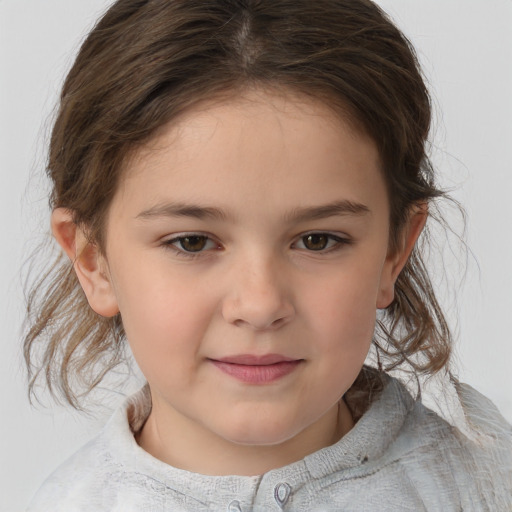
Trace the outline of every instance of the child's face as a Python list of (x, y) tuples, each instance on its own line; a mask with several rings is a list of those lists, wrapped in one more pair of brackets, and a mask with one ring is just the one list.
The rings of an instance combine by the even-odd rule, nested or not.
[(192, 429), (236, 443), (264, 445), (281, 443), (318, 424), (337, 408), (337, 403), (358, 375), (370, 347), (377, 308), (386, 307), (392, 299), (393, 282), (403, 262), (399, 255), (388, 255), (389, 205), (376, 148), (371, 140), (357, 133), (321, 104), (291, 96), (285, 98), (258, 91), (238, 99), (197, 109), (166, 129), (130, 162), (110, 210), (107, 225), (106, 255), (112, 298), (120, 310), (131, 349), (151, 388), (155, 412)]

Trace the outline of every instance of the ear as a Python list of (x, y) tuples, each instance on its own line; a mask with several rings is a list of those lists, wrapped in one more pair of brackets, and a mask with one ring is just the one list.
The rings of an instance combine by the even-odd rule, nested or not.
[(381, 276), (380, 285), (376, 307), (379, 309), (384, 309), (388, 307), (394, 299), (394, 293), (395, 283), (401, 271), (405, 265), (413, 249), (415, 244), (425, 225), (428, 215), (428, 207), (427, 203), (419, 203), (411, 208), (408, 221), (404, 227), (401, 245), (395, 252), (389, 253), (384, 264)]
[(76, 274), (92, 309), (103, 317), (112, 317), (119, 312), (117, 301), (108, 270), (107, 260), (100, 252), (97, 246), (89, 241), (82, 229), (75, 224), (71, 211), (64, 208), (58, 208), (53, 211), (51, 218), (51, 226), (53, 235), (72, 262)]

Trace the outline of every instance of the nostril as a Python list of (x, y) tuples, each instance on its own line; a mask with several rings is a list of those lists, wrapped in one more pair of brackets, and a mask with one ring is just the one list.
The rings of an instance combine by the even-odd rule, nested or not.
[(246, 293), (235, 298), (226, 298), (222, 305), (222, 315), (226, 321), (239, 327), (248, 327), (258, 330), (278, 329), (290, 321), (295, 314), (294, 306), (287, 300), (280, 297), (258, 296)]
[(242, 318), (237, 319), (232, 323), (238, 327), (247, 327), (262, 331), (269, 330), (274, 330), (278, 329), (283, 326), (289, 321), (289, 317), (282, 317), (266, 322), (263, 321), (259, 322), (256, 320), (240, 319)]

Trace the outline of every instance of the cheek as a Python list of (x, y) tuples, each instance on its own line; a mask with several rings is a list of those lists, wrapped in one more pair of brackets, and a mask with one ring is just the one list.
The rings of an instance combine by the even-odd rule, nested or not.
[(324, 301), (317, 301), (316, 312), (314, 320), (313, 336), (317, 340), (313, 347), (313, 355), (320, 363), (316, 369), (317, 374), (314, 380), (322, 391), (328, 398), (332, 392), (335, 399), (344, 394), (351, 385), (359, 373), (369, 352), (374, 333), (376, 317), (376, 311), (373, 291), (358, 287), (351, 290), (334, 286), (324, 289)]
[(315, 380), (319, 387), (328, 386), (321, 392), (338, 394), (338, 398), (348, 389), (357, 376), (366, 358), (372, 342), (375, 327), (376, 313), (375, 300), (378, 279), (370, 273), (368, 266), (359, 270), (353, 265), (350, 272), (339, 272), (315, 288), (306, 306), (311, 312), (309, 319), (311, 330), (311, 338), (315, 340), (311, 345), (312, 354), (320, 363), (315, 370), (317, 372)]
[(175, 367), (172, 372), (185, 373), (187, 364), (193, 364), (194, 358), (200, 347), (200, 342), (215, 310), (216, 299), (206, 294), (204, 287), (193, 286), (179, 279), (163, 278), (156, 279), (152, 272), (137, 272), (133, 279), (117, 283), (116, 290), (120, 310), (129, 345), (138, 364), (149, 381), (151, 374), (169, 375), (169, 366)]
[(356, 344), (362, 340), (371, 339), (374, 330), (376, 314), (376, 301), (378, 292), (379, 280), (377, 273), (371, 272), (371, 268), (363, 266), (360, 270), (354, 267), (348, 272), (341, 271), (331, 275), (322, 282), (317, 284), (307, 295), (309, 300), (302, 306), (312, 312), (309, 319), (315, 324), (317, 329), (330, 332), (329, 340), (338, 336), (342, 339), (347, 340), (353, 339)]

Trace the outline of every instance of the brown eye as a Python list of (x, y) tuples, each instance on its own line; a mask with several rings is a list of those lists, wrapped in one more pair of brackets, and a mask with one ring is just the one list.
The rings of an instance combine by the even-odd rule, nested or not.
[(203, 250), (206, 246), (208, 241), (208, 237), (197, 235), (192, 236), (180, 237), (177, 241), (181, 249), (187, 252), (198, 252)]
[(310, 234), (302, 237), (302, 241), (307, 250), (317, 251), (324, 250), (328, 246), (330, 237), (328, 235), (321, 233), (316, 234)]
[(326, 253), (332, 250), (340, 249), (353, 243), (353, 242), (350, 238), (338, 236), (330, 233), (320, 232), (306, 234), (299, 238), (294, 245), (294, 248), (309, 251), (313, 251)]

